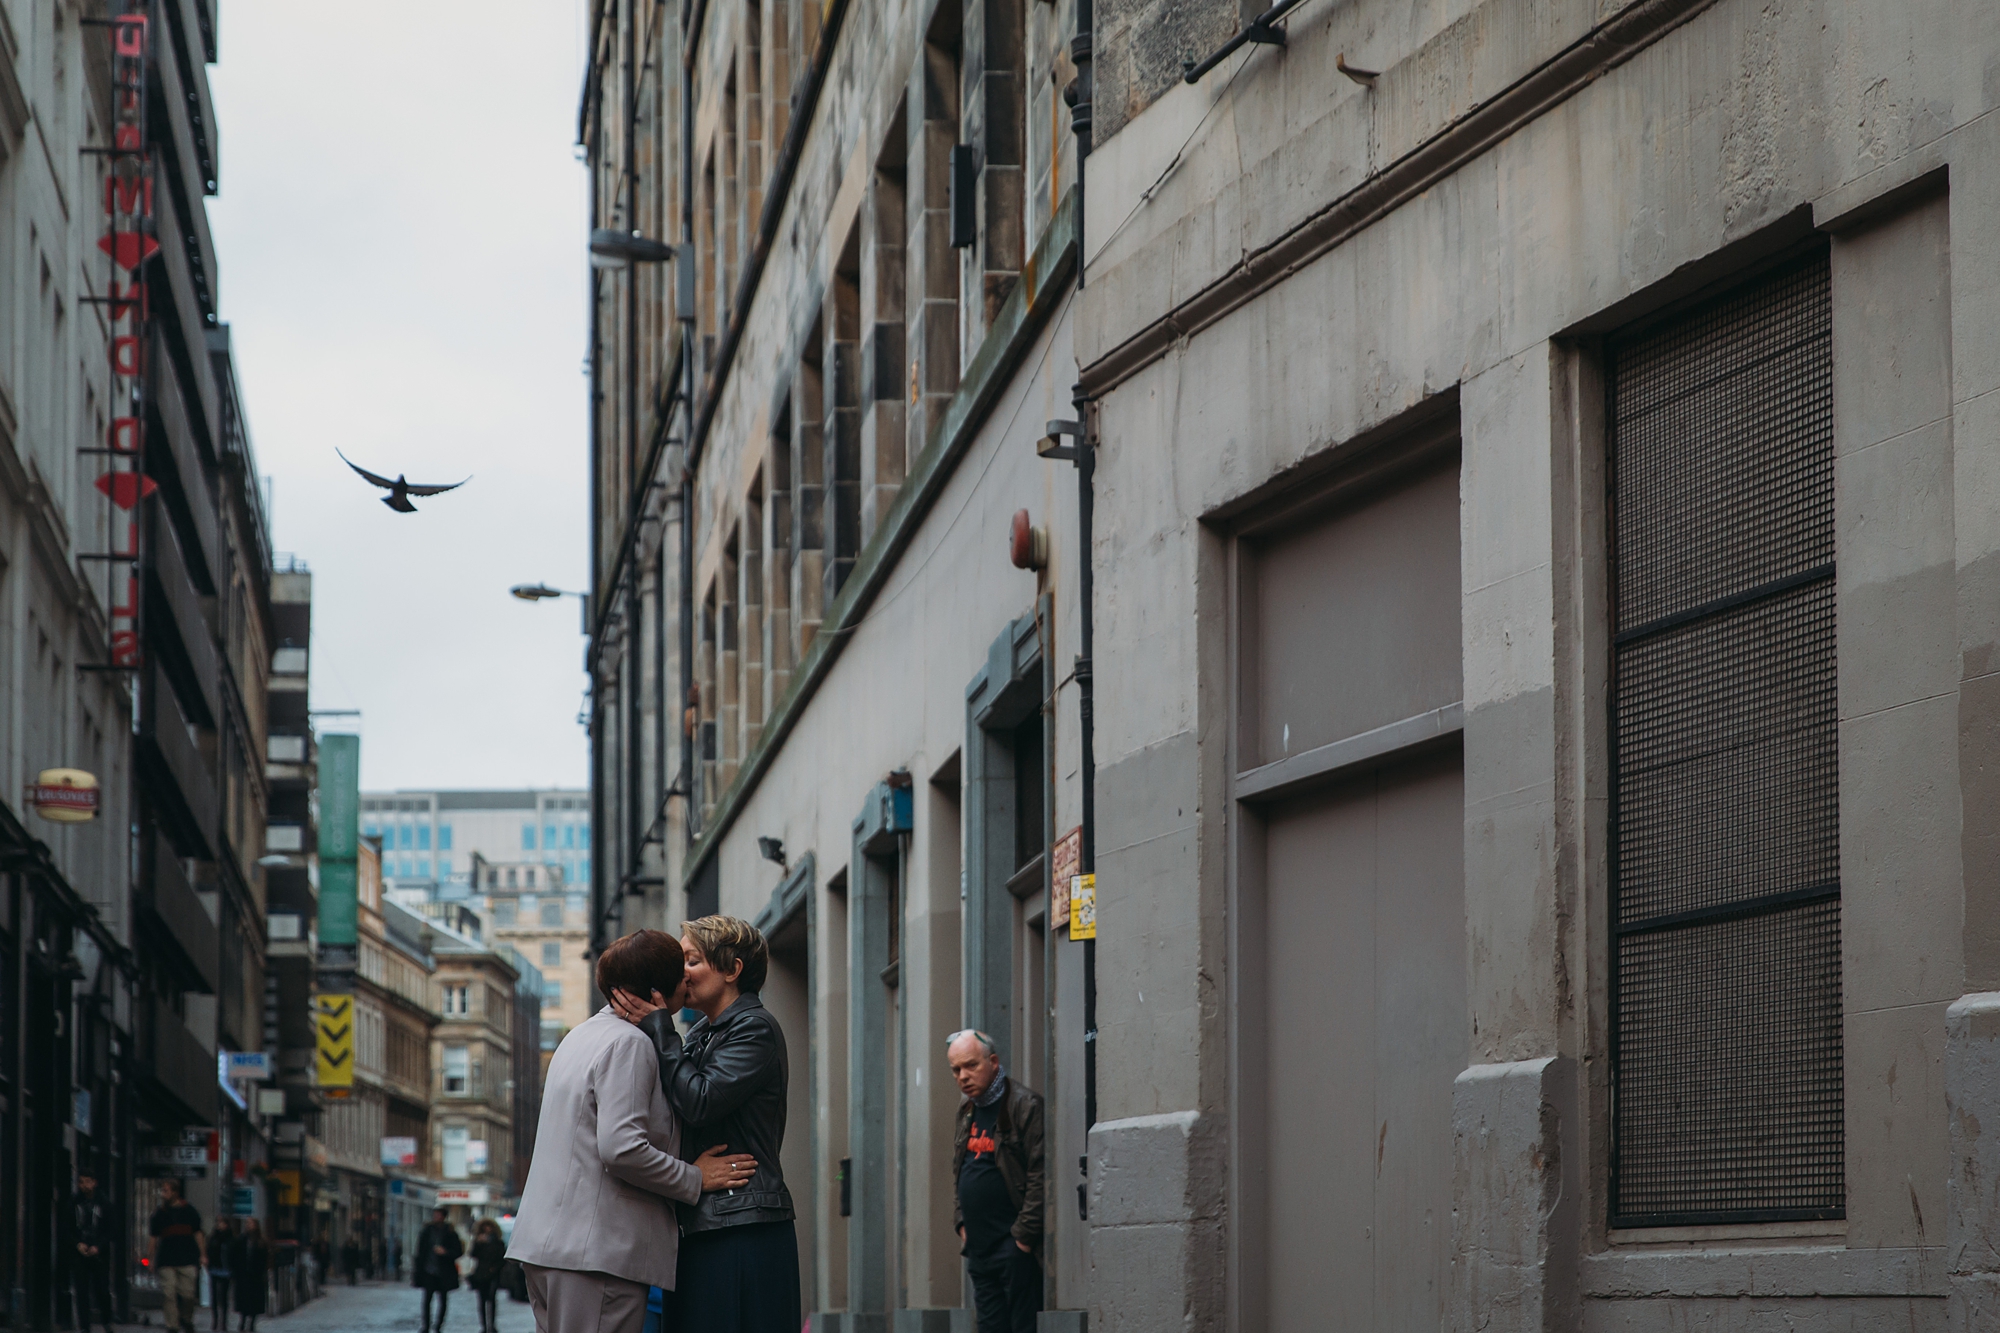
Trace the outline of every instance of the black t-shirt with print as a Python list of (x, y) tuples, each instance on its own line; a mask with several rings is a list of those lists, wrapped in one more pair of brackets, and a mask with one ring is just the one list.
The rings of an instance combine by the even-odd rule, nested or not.
[(162, 1268), (196, 1266), (200, 1261), (197, 1239), (203, 1228), (199, 1212), (191, 1205), (182, 1201), (174, 1204), (163, 1204), (153, 1213), (150, 1223), (150, 1234), (158, 1239), (156, 1266)]
[(1006, 1262), (1016, 1248), (1010, 1232), (1018, 1214), (997, 1163), (999, 1100), (990, 1106), (973, 1108), (973, 1122), (958, 1182), (959, 1202), (965, 1225), (965, 1256), (976, 1265), (992, 1265)]

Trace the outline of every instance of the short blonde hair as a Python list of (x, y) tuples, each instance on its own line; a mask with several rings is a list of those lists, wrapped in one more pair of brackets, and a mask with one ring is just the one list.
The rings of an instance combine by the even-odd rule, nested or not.
[(711, 915), (682, 924), (683, 933), (694, 941), (701, 953), (716, 970), (726, 977), (736, 962), (741, 961), (744, 967), (736, 983), (741, 992), (760, 992), (768, 973), (768, 946), (761, 932), (748, 922), (730, 916)]

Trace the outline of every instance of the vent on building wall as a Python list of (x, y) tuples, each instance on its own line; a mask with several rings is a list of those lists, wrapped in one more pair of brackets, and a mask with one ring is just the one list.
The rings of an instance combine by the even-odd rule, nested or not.
[(1613, 700), (1613, 1225), (1627, 1227), (1840, 1218), (1845, 1203), (1835, 675), (1833, 479), (1829, 269), (1824, 253), (1776, 270), (1713, 301), (1614, 342), (1608, 359), (1615, 619)]

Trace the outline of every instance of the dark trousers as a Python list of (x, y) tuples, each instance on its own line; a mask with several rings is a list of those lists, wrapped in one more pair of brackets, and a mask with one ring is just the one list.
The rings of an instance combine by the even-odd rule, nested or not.
[(684, 1235), (680, 1241), (676, 1290), (669, 1295), (678, 1312), (673, 1326), (683, 1333), (798, 1333), (801, 1323), (801, 1292), (795, 1224), (791, 1220), (729, 1227)]
[(494, 1333), (497, 1319), (497, 1285), (475, 1286), (481, 1333)]
[(227, 1321), (231, 1280), (227, 1274), (217, 1275), (212, 1268), (210, 1272), (211, 1292), (211, 1330), (227, 1329)]
[(1042, 1310), (1043, 1277), (1040, 1265), (1033, 1255), (1016, 1250), (1003, 1264), (968, 1266), (973, 1288), (978, 1333), (1035, 1333), (1038, 1313)]
[[(421, 1326), (425, 1329), (441, 1328), (447, 1313), (449, 1292), (425, 1288), (423, 1296), (421, 1318)], [(431, 1314), (433, 1298), (436, 1302), (436, 1322), (432, 1323)]]
[(85, 1331), (95, 1322), (110, 1328), (113, 1318), (108, 1283), (108, 1267), (101, 1257), (95, 1260), (79, 1257), (72, 1265), (73, 1314), (76, 1327)]

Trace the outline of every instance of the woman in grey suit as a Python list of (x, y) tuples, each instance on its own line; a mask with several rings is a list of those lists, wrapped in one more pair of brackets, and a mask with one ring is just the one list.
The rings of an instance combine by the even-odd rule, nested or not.
[[(677, 1278), (678, 1228), (671, 1200), (694, 1205), (704, 1191), (735, 1189), (755, 1177), (756, 1160), (718, 1144), (690, 1163), (679, 1160), (680, 1127), (660, 1087), (655, 1046), (644, 1034), (605, 1008), (567, 1035), (554, 1053), (546, 1077), (534, 1156), (508, 1252), (525, 1270), (538, 1333), (638, 1333), (644, 1323), (649, 1285), (672, 1289)], [(596, 985), (603, 995), (621, 989), (672, 994), (682, 985), (683, 957), (678, 941), (663, 932), (642, 929), (609, 945), (596, 963)]]

